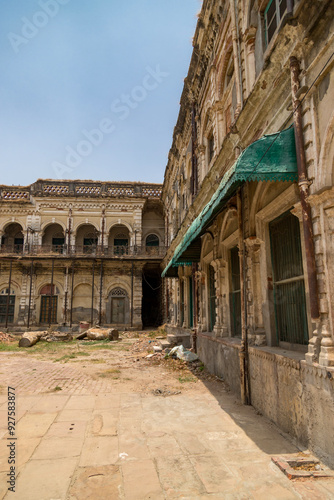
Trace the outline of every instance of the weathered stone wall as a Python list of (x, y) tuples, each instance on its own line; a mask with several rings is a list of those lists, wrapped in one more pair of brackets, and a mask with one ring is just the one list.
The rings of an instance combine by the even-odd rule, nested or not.
[(197, 352), (201, 360), (210, 372), (219, 377), (223, 378), (233, 392), (240, 396), (240, 379), (239, 356), (239, 345), (238, 341), (232, 342), (227, 339), (216, 338), (210, 335), (198, 334), (197, 337)]
[(279, 348), (249, 348), (249, 368), (251, 391), (251, 403), (259, 411), (274, 422), (285, 432), (295, 438), (298, 444), (309, 448), (331, 466), (334, 466), (334, 431), (333, 427), (334, 415), (334, 370), (309, 366), (302, 359), (302, 355), (290, 352), (290, 356), (279, 354)]

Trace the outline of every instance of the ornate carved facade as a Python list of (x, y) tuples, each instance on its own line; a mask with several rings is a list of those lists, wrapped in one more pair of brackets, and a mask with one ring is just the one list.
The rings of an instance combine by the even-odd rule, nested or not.
[[(333, 465), (334, 434), (331, 423), (334, 417), (334, 370), (333, 217), (334, 192), (333, 185), (334, 76), (333, 2), (260, 0), (244, 1), (204, 0), (193, 41), (194, 49), (181, 100), (180, 111), (169, 156), (162, 196), (165, 209), (166, 233), (169, 249), (163, 262), (167, 302), (166, 319), (169, 329), (184, 328), (192, 335), (200, 357), (214, 373), (224, 378), (245, 402), (251, 403), (282, 427), (321, 454)], [(297, 370), (289, 383), (291, 366)]]
[(165, 253), (164, 222), (161, 200), (161, 185), (136, 183), (104, 183), (88, 181), (62, 181), (40, 180), (28, 187), (0, 186), (0, 263), (1, 267), (0, 284), (0, 320), (2, 327), (16, 327), (41, 326), (55, 323), (66, 326), (74, 326), (81, 321), (117, 325), (124, 328), (140, 328), (161, 323), (160, 295), (152, 289), (159, 289), (160, 262)]

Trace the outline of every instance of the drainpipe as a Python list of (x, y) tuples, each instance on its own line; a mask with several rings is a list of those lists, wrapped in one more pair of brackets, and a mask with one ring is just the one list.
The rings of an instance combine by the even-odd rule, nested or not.
[[(102, 215), (101, 232), (101, 242), (102, 256), (104, 253), (104, 243), (105, 225), (105, 208), (103, 207), (102, 211)], [(101, 263), (102, 265), (102, 262)]]
[(70, 327), (72, 327), (73, 311), (73, 301), (74, 283), (74, 261), (72, 261), (72, 265), (71, 288), (71, 294), (70, 311)]
[(103, 261), (101, 258), (100, 271), (100, 288), (99, 307), (99, 325), (101, 325), (102, 319), (102, 296), (103, 278)]
[(319, 300), (317, 277), (316, 268), (311, 209), (308, 199), (309, 195), (309, 181), (307, 173), (306, 159), (304, 146), (302, 116), (302, 109), (298, 94), (300, 88), (299, 75), (301, 73), (299, 62), (296, 57), (290, 57), (291, 84), (292, 90), (292, 97), (294, 113), (294, 125), (298, 172), (298, 184), (300, 195), (302, 214), (302, 218), (307, 270), (309, 287), (310, 305), (312, 323), (317, 323), (320, 317)]
[(235, 73), (236, 86), (237, 98), (237, 103), (236, 114), (235, 118), (239, 115), (243, 105), (242, 79), (241, 57), (240, 50), (239, 32), (237, 10), (236, 0), (230, 0), (230, 4), (232, 31), (233, 50)]
[(11, 284), (12, 276), (12, 260), (10, 261), (9, 278), (8, 289), (6, 305), (6, 318), (5, 327), (7, 330), (8, 324), (9, 307), (10, 299)]
[(68, 271), (68, 267), (66, 266), (65, 284), (65, 288), (64, 307), (64, 326), (66, 326), (67, 320), (67, 311), (68, 293), (68, 282), (69, 276)]
[(238, 213), (239, 252), (240, 279), (241, 303), (241, 326), (242, 332), (241, 347), (239, 352), (240, 366), (241, 390), (241, 400), (244, 405), (250, 404), (249, 397), (248, 363), (248, 354), (247, 331), (247, 321), (246, 298), (246, 291), (245, 287), (246, 283), (245, 277), (246, 263), (245, 255), (244, 234), (243, 206), (242, 199), (242, 187), (238, 193), (237, 199)]
[(192, 275), (193, 277), (192, 282), (193, 304), (193, 344), (194, 352), (197, 353), (197, 331), (198, 311), (198, 307), (197, 292), (198, 288), (197, 277), (198, 264), (194, 263), (192, 265)]
[(28, 312), (27, 327), (29, 330), (30, 324), (31, 306), (32, 290), (33, 274), (33, 270), (34, 262), (32, 259), (31, 263), (30, 278), (29, 298)]
[(54, 272), (54, 259), (52, 259), (52, 264), (51, 279), (51, 283), (50, 298), (48, 314), (48, 319), (49, 327), (51, 327), (52, 316), (53, 304), (53, 290)]
[(67, 251), (70, 256), (71, 252), (71, 242), (72, 220), (72, 208), (70, 208), (68, 218), (69, 216), (68, 223), (68, 249)]
[(134, 263), (132, 260), (131, 273), (131, 327), (133, 327), (133, 311), (134, 293)]
[(165, 297), (166, 315), (166, 323), (168, 323), (169, 311), (169, 302), (168, 287), (168, 283), (166, 278), (164, 279), (165, 287)]
[(92, 277), (92, 288), (91, 305), (91, 327), (93, 327), (94, 311), (94, 307), (93, 309), (94, 303), (94, 287), (95, 269), (95, 262), (93, 259)]
[(191, 188), (192, 200), (197, 195), (198, 189), (198, 168), (197, 149), (198, 141), (197, 136), (196, 113), (196, 109), (195, 104), (192, 104), (192, 169), (191, 184)]

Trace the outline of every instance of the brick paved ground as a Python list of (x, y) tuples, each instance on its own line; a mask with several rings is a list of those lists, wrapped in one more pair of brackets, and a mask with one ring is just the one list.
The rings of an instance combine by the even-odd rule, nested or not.
[[(0, 385), (6, 388), (8, 384), (16, 388), (17, 400), (17, 477), (15, 494), (7, 491), (8, 455), (6, 427), (7, 417), (6, 394), (0, 395), (0, 497), (9, 500), (118, 500), (202, 499), (251, 500), (291, 500), (296, 499), (329, 500), (334, 498), (334, 485), (332, 481), (292, 483), (271, 463), (271, 456), (298, 453), (298, 449), (278, 432), (277, 428), (255, 412), (253, 408), (243, 406), (217, 382), (197, 382), (191, 390), (184, 390), (181, 394), (164, 398), (139, 389), (129, 390), (129, 382), (95, 377), (85, 373), (84, 363), (62, 364), (10, 353), (0, 353)], [(171, 385), (172, 379), (162, 366), (151, 367), (142, 363), (136, 372), (140, 388), (141, 377), (148, 373), (153, 382), (161, 376)], [(59, 393), (53, 390), (57, 385), (63, 388)]]
[(63, 364), (38, 360), (10, 353), (0, 353), (0, 385), (15, 387), (18, 394), (37, 394), (54, 390), (59, 385), (62, 389), (62, 393), (75, 394), (90, 394), (107, 393), (112, 391), (115, 385), (110, 380), (104, 379), (96, 379), (86, 374), (78, 367), (68, 364)]

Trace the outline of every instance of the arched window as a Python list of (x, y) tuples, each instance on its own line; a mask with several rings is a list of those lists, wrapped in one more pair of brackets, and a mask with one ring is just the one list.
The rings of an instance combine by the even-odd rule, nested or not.
[(0, 291), (0, 323), (6, 323), (6, 317), (8, 314), (7, 321), (9, 323), (13, 323), (14, 321), (15, 299), (15, 292), (12, 288), (9, 295), (8, 310), (7, 312), (7, 302), (9, 289), (7, 288), (6, 288)]
[(159, 245), (159, 238), (155, 234), (151, 234), (147, 236), (146, 241), (146, 247), (158, 247)]
[(22, 227), (19, 223), (10, 223), (6, 228), (2, 237), (1, 243), (5, 251), (19, 253), (23, 250), (24, 239)]
[(224, 84), (225, 90), (229, 85), (229, 84), (231, 81), (234, 74), (234, 61), (233, 56), (232, 54), (228, 62), (225, 77), (225, 86)]
[(98, 238), (95, 232), (90, 232), (92, 233), (88, 233), (84, 234), (83, 243), (83, 249), (84, 253), (90, 254), (94, 252), (97, 246), (98, 242)]

